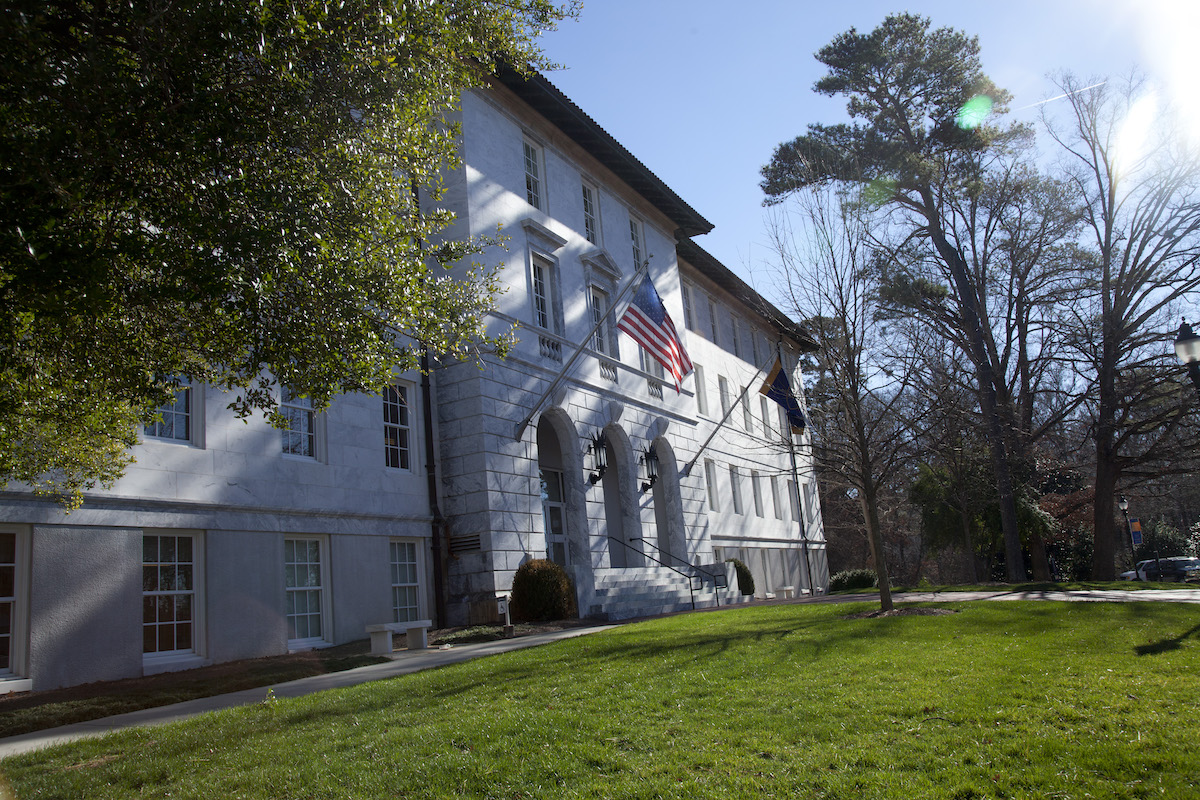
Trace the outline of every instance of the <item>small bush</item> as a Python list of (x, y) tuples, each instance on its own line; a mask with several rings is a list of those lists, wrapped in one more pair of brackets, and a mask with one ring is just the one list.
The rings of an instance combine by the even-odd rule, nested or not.
[(837, 573), (830, 578), (829, 592), (848, 590), (870, 589), (877, 587), (877, 575), (873, 570), (865, 569), (852, 569)]
[(557, 564), (546, 559), (535, 559), (522, 564), (514, 575), (510, 605), (511, 617), (516, 621), (537, 621), (576, 618), (578, 614), (574, 589), (565, 571)]
[(726, 563), (733, 563), (738, 582), (738, 586), (741, 594), (749, 596), (754, 594), (755, 590), (755, 583), (751, 572), (747, 565), (739, 559), (735, 558), (729, 558)]

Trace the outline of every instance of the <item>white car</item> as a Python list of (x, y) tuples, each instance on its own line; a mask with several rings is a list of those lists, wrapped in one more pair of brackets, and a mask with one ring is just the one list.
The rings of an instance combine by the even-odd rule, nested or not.
[(1147, 564), (1152, 563), (1153, 560), (1146, 560), (1137, 562), (1133, 570), (1122, 572), (1118, 577), (1119, 580), (1129, 581), (1142, 580), (1146, 580), (1144, 570)]

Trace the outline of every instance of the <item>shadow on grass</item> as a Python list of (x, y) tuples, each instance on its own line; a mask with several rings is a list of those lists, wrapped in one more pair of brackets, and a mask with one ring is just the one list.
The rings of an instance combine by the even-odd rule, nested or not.
[(1200, 623), (1190, 629), (1179, 636), (1160, 640), (1160, 641), (1138, 646), (1134, 648), (1136, 654), (1140, 656), (1161, 654), (1181, 648), (1181, 643), (1189, 637), (1200, 634)]

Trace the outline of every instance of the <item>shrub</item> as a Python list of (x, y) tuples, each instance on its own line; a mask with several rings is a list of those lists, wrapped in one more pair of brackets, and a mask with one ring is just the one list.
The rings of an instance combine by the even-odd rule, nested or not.
[(753, 595), (755, 591), (755, 583), (751, 572), (747, 565), (739, 559), (735, 558), (731, 558), (726, 561), (734, 565), (739, 589), (742, 595)]
[(537, 621), (574, 618), (578, 616), (575, 592), (570, 580), (561, 566), (546, 559), (535, 559), (522, 564), (514, 575), (510, 605), (511, 617), (516, 621)]
[(877, 584), (877, 574), (871, 569), (852, 569), (839, 572), (832, 576), (829, 585), (829, 591), (857, 590), (875, 588)]

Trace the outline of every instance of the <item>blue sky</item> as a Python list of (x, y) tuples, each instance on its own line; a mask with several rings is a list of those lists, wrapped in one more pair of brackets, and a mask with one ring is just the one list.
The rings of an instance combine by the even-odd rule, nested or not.
[[(762, 0), (589, 0), (576, 21), (568, 21), (542, 40), (547, 56), (566, 68), (546, 76), (716, 227), (696, 241), (767, 296), (772, 297), (758, 171), (778, 144), (802, 133), (809, 122), (834, 122), (843, 116), (844, 102), (816, 95), (811, 86), (824, 72), (812, 54), (850, 26), (866, 33), (888, 14), (906, 10), (930, 17), (935, 26), (950, 26), (979, 37), (984, 68), (997, 84), (1014, 94), (1013, 109), (1030, 106), (1058, 94), (1046, 74), (1065, 69), (1082, 78), (1127, 75), (1135, 66), (1166, 85), (1175, 84), (1194, 94), (1200, 73), (1200, 2), (1187, 0), (1011, 0), (1007, 2), (921, 2), (908, 5), (861, 0), (827, 2)], [(1035, 119), (1036, 107), (1015, 111), (1021, 118)]]

